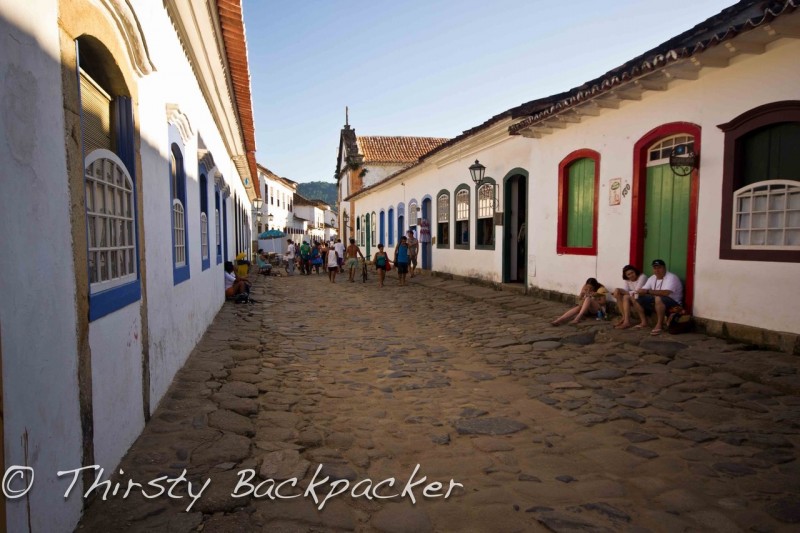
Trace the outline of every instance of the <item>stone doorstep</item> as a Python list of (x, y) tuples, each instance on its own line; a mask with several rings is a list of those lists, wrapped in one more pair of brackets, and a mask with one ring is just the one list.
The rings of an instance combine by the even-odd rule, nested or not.
[[(711, 336), (744, 343), (760, 348), (796, 355), (800, 355), (800, 335), (705, 318), (693, 316), (697, 332)], [(575, 295), (533, 287), (527, 287), (518, 284), (502, 283), (484, 279), (474, 278), (435, 271), (431, 271), (430, 276), (440, 278), (444, 280), (453, 280), (486, 287), (501, 291), (506, 291), (529, 296), (539, 299), (570, 304), (574, 303)], [(616, 313), (616, 307), (612, 301), (608, 306), (609, 313)], [(656, 323), (651, 315), (647, 322), (652, 328)], [(440, 284), (435, 287), (445, 290)]]

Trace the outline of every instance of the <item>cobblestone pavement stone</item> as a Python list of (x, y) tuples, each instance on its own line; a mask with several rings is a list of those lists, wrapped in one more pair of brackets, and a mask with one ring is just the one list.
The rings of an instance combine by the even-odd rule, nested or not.
[[(195, 496), (209, 482), (193, 504), (184, 481), (175, 482), (173, 495), (144, 498), (136, 485), (128, 497), (94, 498), (78, 528), (82, 531), (410, 531), (796, 531), (800, 522), (800, 359), (697, 334), (655, 338), (636, 330), (615, 331), (608, 322), (585, 321), (577, 327), (548, 325), (567, 306), (518, 294), (422, 275), (402, 289), (391, 274), (385, 288), (340, 279), (333, 286), (322, 275), (260, 278), (254, 292), (258, 305), (226, 304), (191, 356), (113, 478), (125, 491), (129, 479), (142, 484), (150, 497), (185, 472)], [(414, 479), (428, 478), (413, 489), (414, 498), (377, 499), (400, 492), (418, 464)], [(321, 500), (331, 491), (345, 488), (349, 491), (328, 499), (320, 512), (308, 488)], [(285, 479), (278, 492), (297, 498), (277, 500), (275, 489)], [(377, 483), (395, 477), (395, 486)], [(243, 478), (251, 483), (235, 491)], [(327, 485), (313, 485), (328, 476)]]

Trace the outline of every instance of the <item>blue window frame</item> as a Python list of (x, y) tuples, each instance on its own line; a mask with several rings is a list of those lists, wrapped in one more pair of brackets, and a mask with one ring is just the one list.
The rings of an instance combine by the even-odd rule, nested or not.
[(227, 227), (227, 198), (222, 198), (222, 229), (223, 249), (224, 257), (227, 258), (228, 256), (228, 250)]
[(222, 239), (221, 208), (220, 203), (221, 194), (219, 188), (215, 184), (215, 235), (216, 255), (217, 259), (216, 260), (217, 264), (222, 264)]
[(85, 57), (111, 57), (100, 43), (79, 38), (76, 42), (76, 53), (78, 61), (78, 90), (80, 105), (81, 138), (84, 161), (84, 179), (87, 251), (87, 270), (89, 285), (89, 320), (94, 321), (140, 300), (141, 292), (139, 264), (137, 186), (135, 176), (134, 127), (131, 99), (125, 95), (113, 94), (108, 86), (104, 87), (95, 80), (105, 80), (109, 77), (100, 64), (81, 59), (81, 50), (85, 51)]
[(394, 246), (394, 208), (389, 208), (388, 213), (388, 246)]
[(172, 258), (173, 262), (173, 281), (175, 285), (190, 279), (188, 235), (186, 205), (186, 180), (183, 155), (178, 143), (172, 143), (170, 147), (169, 171), (171, 199)]
[(199, 178), (200, 198), (200, 226), (201, 248), (201, 260), (202, 270), (210, 269), (210, 257), (211, 253), (210, 246), (210, 235), (208, 205), (208, 186), (207, 171), (204, 165), (201, 165), (199, 170), (200, 180)]
[(385, 212), (381, 211), (379, 215), (379, 243), (386, 243), (385, 236)]

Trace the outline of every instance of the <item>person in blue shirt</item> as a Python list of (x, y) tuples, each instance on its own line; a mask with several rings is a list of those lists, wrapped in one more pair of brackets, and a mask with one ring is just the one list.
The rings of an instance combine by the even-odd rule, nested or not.
[(394, 253), (394, 262), (398, 271), (399, 285), (404, 287), (406, 284), (406, 277), (408, 272), (410, 255), (409, 254), (409, 248), (406, 236), (402, 236), (396, 247)]

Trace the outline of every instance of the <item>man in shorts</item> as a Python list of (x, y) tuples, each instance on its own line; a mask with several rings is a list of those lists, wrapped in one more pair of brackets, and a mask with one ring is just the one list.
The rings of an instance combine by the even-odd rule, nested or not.
[(358, 265), (358, 255), (364, 260), (364, 256), (359, 247), (355, 243), (355, 239), (350, 237), (348, 246), (345, 253), (346, 261), (345, 267), (349, 270), (349, 281), (354, 283), (355, 272)]
[(667, 271), (665, 262), (661, 259), (654, 259), (652, 265), (654, 274), (650, 277), (642, 288), (637, 291), (638, 297), (633, 301), (633, 305), (640, 317), (644, 320), (645, 313), (649, 314), (655, 311), (657, 318), (657, 322), (650, 335), (656, 336), (662, 334), (665, 318), (668, 310), (673, 307), (682, 305), (683, 289), (680, 279), (674, 274)]
[(417, 260), (419, 249), (419, 241), (415, 238), (413, 230), (407, 230), (407, 241), (409, 258), (410, 270), (410, 278), (413, 278), (415, 275), (415, 270), (417, 266)]

